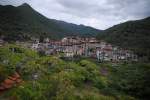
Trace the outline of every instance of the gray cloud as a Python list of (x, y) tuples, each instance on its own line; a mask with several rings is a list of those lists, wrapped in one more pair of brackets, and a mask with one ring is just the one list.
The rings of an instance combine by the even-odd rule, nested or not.
[(144, 18), (148, 16), (150, 16), (150, 11), (149, 7), (150, 3), (150, 0), (90, 0), (66, 0), (1, 0), (0, 3), (1, 4), (11, 4), (16, 6), (22, 4), (20, 3), (26, 2), (30, 4), (33, 8), (41, 13), (46, 16), (50, 18), (61, 20), (78, 24), (83, 24), (97, 28), (101, 29), (105, 29), (119, 23), (129, 20), (134, 20)]
[(22, 4), (22, 3), (30, 1), (31, 0), (0, 0), (0, 4), (5, 5), (12, 5), (17, 6)]

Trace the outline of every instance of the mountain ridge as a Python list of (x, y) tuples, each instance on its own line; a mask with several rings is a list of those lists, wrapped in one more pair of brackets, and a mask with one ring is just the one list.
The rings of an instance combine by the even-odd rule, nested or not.
[(98, 33), (102, 31), (88, 26), (84, 26), (78, 25), (72, 23), (68, 23), (66, 22), (48, 18), (44, 16), (35, 10), (29, 5), (26, 3), (16, 7), (10, 5), (2, 6), (1, 4), (0, 9), (0, 19), (2, 20), (0, 23), (0, 32), (1, 36), (8, 38), (5, 40), (16, 40), (20, 39), (29, 38), (33, 36), (36, 37), (38, 37), (42, 35), (46, 37), (48, 36), (49, 37), (53, 39), (56, 39), (61, 38), (65, 36), (77, 35), (78, 36), (94, 36)]
[(100, 39), (103, 39), (107, 41), (108, 42), (112, 43), (112, 44), (120, 46), (124, 48), (130, 49), (136, 52), (139, 56), (143, 58), (143, 57), (147, 56), (150, 61), (150, 17), (145, 18), (140, 20), (131, 21), (127, 21), (127, 22), (116, 25), (103, 31), (103, 33), (98, 35), (97, 37)]

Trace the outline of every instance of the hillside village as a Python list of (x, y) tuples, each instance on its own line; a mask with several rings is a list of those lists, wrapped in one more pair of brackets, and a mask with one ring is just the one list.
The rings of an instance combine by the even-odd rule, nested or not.
[(150, 0), (125, 0), (121, 1), (117, 0), (93, 0), (91, 1), (81, 0), (17, 0), (0, 0), (0, 76), (0, 100), (150, 100), (150, 21), (150, 8), (149, 10)]
[(81, 56), (94, 58), (101, 62), (106, 61), (116, 62), (123, 61), (138, 61), (138, 58), (136, 54), (135, 55), (133, 51), (123, 49), (116, 46), (114, 46), (102, 40), (103, 41), (100, 41), (95, 38), (90, 38), (72, 37), (66, 37), (59, 41), (57, 41), (49, 40), (48, 38), (43, 40), (45, 41), (42, 43), (39, 42), (39, 40), (34, 40), (36, 41), (32, 44), (31, 49), (44, 52), (47, 55), (53, 55), (61, 53), (63, 57), (72, 58), (77, 56)]
[[(39, 42), (39, 39), (34, 39), (32, 42), (28, 43), (16, 42), (16, 44), (24, 46), (33, 49), (31, 50), (36, 50), (36, 51), (44, 53), (46, 55), (53, 55), (60, 54), (60, 56), (66, 58), (83, 57), (88, 57), (96, 59), (100, 62), (106, 61), (111, 62), (129, 61), (138, 61), (138, 57), (133, 51), (124, 49), (117, 46), (112, 45), (102, 40), (101, 41), (96, 39), (97, 38), (90, 38), (72, 37), (65, 37), (60, 40), (51, 40), (47, 38), (42, 41), (44, 42)], [(1, 38), (0, 43), (1, 47), (2, 46), (4, 42)]]
[[(22, 42), (17, 42), (7, 43), (6, 41), (0, 40), (0, 86), (0, 100), (6, 100), (12, 98), (11, 100), (41, 100), (41, 98), (46, 97), (46, 99), (44, 100), (48, 100), (58, 95), (57, 94), (53, 96), (50, 94), (61, 92), (59, 91), (67, 92), (64, 98), (73, 96), (73, 98), (79, 97), (77, 91), (82, 97), (86, 97), (90, 98), (96, 96), (97, 99), (87, 99), (90, 100), (101, 100), (101, 96), (106, 100), (122, 100), (122, 97), (117, 97), (120, 99), (115, 99), (118, 95), (113, 96), (104, 94), (113, 86), (113, 88), (109, 91), (118, 91), (114, 93), (120, 93), (122, 90), (117, 90), (118, 88), (123, 90), (125, 87), (129, 87), (131, 89), (135, 89), (135, 85), (140, 85), (147, 88), (150, 85), (144, 85), (145, 81), (144, 77), (149, 75), (149, 67), (143, 64), (133, 63), (129, 62), (138, 60), (136, 55), (131, 51), (122, 49), (116, 46), (110, 44), (103, 41), (98, 41), (94, 38), (67, 37), (66, 37), (59, 41), (53, 41), (46, 38), (43, 42), (39, 42), (39, 40), (34, 41)], [(128, 94), (130, 96), (124, 97), (124, 100), (138, 100)], [(85, 91), (89, 92), (89, 88), (91, 92), (92, 90), (92, 94), (88, 94), (84, 95)], [(142, 93), (144, 89), (141, 90), (141, 86), (137, 89)], [(76, 88), (70, 91), (70, 90), (70, 86)], [(103, 89), (107, 89), (99, 95)], [(114, 87), (117, 82), (118, 87)], [(80, 90), (84, 90), (83, 92), (79, 92)], [(104, 63), (98, 63), (97, 61), (102, 62)], [(141, 79), (140, 82), (136, 79)], [(64, 100), (71, 100), (69, 99), (61, 99)], [(130, 61), (125, 63), (123, 61)], [(20, 99), (16, 99), (17, 96)], [(84, 98), (79, 100), (85, 100)], [(49, 93), (50, 95), (44, 94)], [(57, 98), (53, 100), (58, 100)], [(73, 100), (78, 100), (77, 98)], [(39, 99), (35, 99), (38, 97)], [(123, 84), (122, 80), (123, 78)]]

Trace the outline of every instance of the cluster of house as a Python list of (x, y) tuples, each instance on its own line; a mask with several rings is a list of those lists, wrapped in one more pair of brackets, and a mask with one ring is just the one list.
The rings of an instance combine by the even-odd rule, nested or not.
[(46, 55), (50, 55), (59, 54), (61, 53), (63, 57), (70, 57), (72, 58), (76, 56), (84, 56), (89, 57), (96, 58), (100, 61), (133, 61), (137, 61), (138, 59), (137, 55), (133, 52), (129, 50), (125, 50), (120, 48), (116, 46), (112, 46), (112, 45), (107, 43), (103, 41), (98, 41), (98, 40), (94, 38), (90, 38), (72, 37), (66, 37), (59, 41), (57, 41), (46, 39), (45, 40), (43, 43), (41, 43), (37, 40), (32, 44), (31, 48), (38, 51), (44, 51)]
[(103, 43), (102, 41), (101, 46), (97, 47), (96, 52), (97, 59), (100, 61), (111, 61), (115, 62), (122, 61), (138, 61), (138, 56), (132, 51), (123, 49), (116, 46), (113, 46), (104, 42)]

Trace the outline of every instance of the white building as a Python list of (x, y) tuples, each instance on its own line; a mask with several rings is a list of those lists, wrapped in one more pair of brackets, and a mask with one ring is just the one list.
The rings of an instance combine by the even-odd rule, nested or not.
[(39, 48), (40, 43), (33, 43), (31, 49), (36, 50)]

